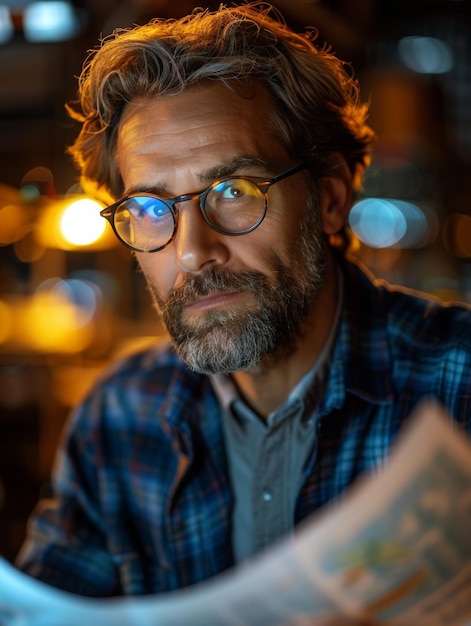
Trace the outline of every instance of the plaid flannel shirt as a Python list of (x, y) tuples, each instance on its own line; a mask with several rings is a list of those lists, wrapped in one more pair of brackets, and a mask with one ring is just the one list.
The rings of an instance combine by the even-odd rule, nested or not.
[[(231, 547), (231, 517), (232, 497), (220, 421), (220, 409), (208, 377), (191, 372), (170, 348), (154, 349), (126, 358), (105, 375), (71, 417), (53, 472), (54, 498), (41, 503), (33, 516), (29, 534), (17, 563), (24, 571), (55, 586), (88, 596), (156, 593), (181, 588), (204, 580), (234, 565)], [(387, 459), (392, 442), (418, 402), (425, 397), (437, 397), (456, 420), (471, 434), (471, 309), (464, 306), (445, 306), (372, 279), (353, 263), (342, 261), (345, 290), (343, 311), (333, 353), (326, 393), (318, 409), (316, 442), (298, 499), (292, 526), (329, 501), (337, 500), (362, 473), (379, 471)]]

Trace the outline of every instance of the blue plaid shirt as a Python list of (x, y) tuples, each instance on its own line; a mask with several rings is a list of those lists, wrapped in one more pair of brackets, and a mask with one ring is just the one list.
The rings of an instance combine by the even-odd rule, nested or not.
[[(79, 594), (94, 596), (157, 593), (187, 586), (211, 577), (233, 565), (231, 546), (232, 497), (220, 420), (220, 407), (208, 378), (190, 371), (170, 348), (147, 350), (120, 363), (102, 379), (70, 421), (54, 472), (54, 499), (41, 504), (35, 514), (18, 565), (28, 573), (51, 584)], [(425, 396), (438, 398), (471, 435), (471, 310), (464, 306), (448, 306), (373, 282), (356, 265), (343, 261), (345, 301), (324, 398), (319, 406), (316, 443), (302, 489), (298, 495), (293, 525), (329, 501), (338, 498), (362, 473), (378, 471), (387, 459), (391, 444), (417, 403)]]

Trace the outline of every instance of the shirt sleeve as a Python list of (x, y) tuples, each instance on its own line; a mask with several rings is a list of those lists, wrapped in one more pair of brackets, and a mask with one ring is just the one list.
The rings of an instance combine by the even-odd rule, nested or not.
[(72, 421), (58, 452), (52, 477), (53, 496), (40, 502), (29, 520), (26, 539), (17, 558), (16, 565), (24, 572), (44, 582), (73, 593), (93, 597), (120, 595), (119, 571), (108, 549), (100, 503), (101, 481), (99, 456), (96, 451), (90, 419), (85, 419), (83, 408)]

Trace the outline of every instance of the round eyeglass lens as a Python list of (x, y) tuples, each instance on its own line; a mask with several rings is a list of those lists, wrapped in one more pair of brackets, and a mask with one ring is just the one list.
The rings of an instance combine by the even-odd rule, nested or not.
[(162, 201), (152, 196), (134, 196), (123, 201), (115, 211), (114, 224), (119, 237), (129, 245), (140, 250), (153, 250), (164, 246), (172, 238), (174, 231), (174, 219), (170, 208)]
[(217, 228), (226, 232), (236, 234), (246, 231), (257, 225), (264, 215), (266, 210), (265, 195), (255, 183), (243, 178), (229, 178), (215, 183), (206, 195), (205, 202), (205, 211), (208, 221)]

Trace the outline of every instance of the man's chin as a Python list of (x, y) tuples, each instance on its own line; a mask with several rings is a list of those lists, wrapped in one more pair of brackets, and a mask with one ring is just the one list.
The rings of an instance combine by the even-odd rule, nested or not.
[(230, 333), (224, 325), (213, 324), (209, 327), (191, 331), (187, 329), (185, 335), (171, 336), (176, 351), (186, 363), (190, 369), (202, 374), (227, 374), (242, 370), (250, 369), (256, 365), (261, 358), (252, 342), (248, 345), (241, 341), (241, 333), (239, 329), (232, 329)]
[(231, 354), (229, 359), (219, 358), (215, 360), (211, 358), (207, 359), (195, 359), (190, 355), (179, 352), (182, 359), (192, 371), (204, 375), (228, 375), (243, 371), (255, 371), (259, 364), (254, 360), (244, 361), (235, 361)]
[(222, 351), (232, 352), (237, 349), (236, 345), (237, 339), (240, 335), (240, 331), (233, 329), (229, 330), (225, 324), (213, 324), (202, 323), (198, 324), (185, 325), (179, 332), (173, 333), (171, 329), (169, 331), (170, 335), (177, 350), (183, 354), (191, 350), (196, 350), (202, 353), (219, 353)]
[[(195, 340), (204, 339), (206, 340), (212, 336), (219, 338), (223, 341), (231, 337), (237, 338), (249, 322), (250, 316), (248, 312), (222, 311), (223, 310), (200, 313), (183, 313), (178, 321), (169, 319), (167, 325), (172, 335), (192, 338)], [(175, 332), (172, 334), (172, 327)]]

